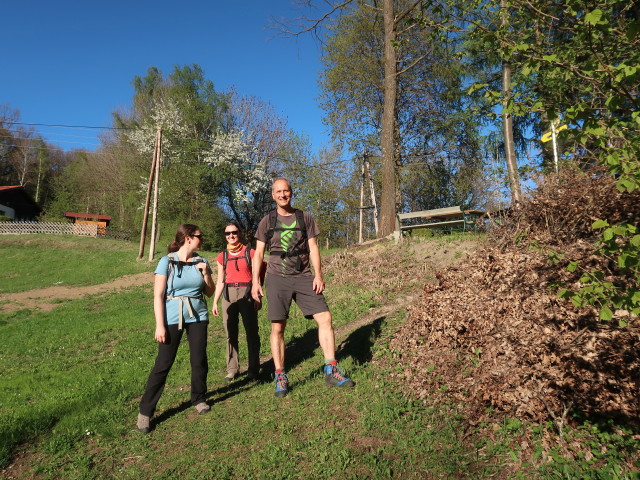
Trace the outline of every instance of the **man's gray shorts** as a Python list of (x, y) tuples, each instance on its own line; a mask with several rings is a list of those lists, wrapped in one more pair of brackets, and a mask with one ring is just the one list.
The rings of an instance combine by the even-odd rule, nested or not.
[(266, 292), (268, 303), (268, 317), (269, 321), (279, 321), (288, 319), (292, 299), (294, 300), (306, 318), (312, 318), (315, 314), (329, 311), (326, 301), (322, 293), (316, 294), (313, 290), (313, 275), (284, 277), (276, 275), (267, 275), (266, 284)]

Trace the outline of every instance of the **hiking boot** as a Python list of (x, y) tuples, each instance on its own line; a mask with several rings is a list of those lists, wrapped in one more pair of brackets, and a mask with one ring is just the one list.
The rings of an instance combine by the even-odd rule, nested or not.
[(324, 366), (325, 382), (328, 386), (347, 387), (353, 387), (354, 383), (351, 379), (347, 378), (342, 370), (336, 365), (331, 364), (327, 364)]
[(136, 429), (142, 433), (146, 434), (150, 432), (150, 423), (151, 417), (139, 413), (138, 416), (136, 425)]
[(258, 378), (259, 376), (259, 372), (256, 370), (248, 370), (247, 373), (247, 379), (252, 380), (254, 380)]
[(210, 407), (207, 403), (203, 401), (195, 405), (195, 408), (199, 415), (203, 415), (209, 412), (210, 411)]
[(228, 383), (232, 382), (236, 377), (236, 374), (234, 374), (228, 373), (224, 378), (224, 380)]
[(285, 372), (275, 373), (274, 378), (275, 383), (276, 387), (274, 395), (277, 397), (284, 397), (288, 392), (288, 378)]

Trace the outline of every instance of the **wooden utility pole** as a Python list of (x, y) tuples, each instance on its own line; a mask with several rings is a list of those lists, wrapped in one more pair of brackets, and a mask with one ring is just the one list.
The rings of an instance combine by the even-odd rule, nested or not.
[(159, 126), (156, 136), (154, 150), (148, 183), (145, 202), (142, 224), (139, 248), (138, 259), (142, 259), (144, 250), (147, 228), (149, 210), (151, 194), (151, 190), (154, 180), (159, 147), (159, 139), (161, 130)]
[[(378, 221), (378, 213), (373, 181), (371, 172), (370, 163), (368, 159), (368, 154), (365, 149), (363, 152), (363, 160), (361, 172), (360, 198), (359, 231), (359, 243), (363, 243), (364, 215), (364, 211), (367, 209), (372, 209), (374, 228), (377, 237), (379, 228)], [(364, 206), (365, 191), (365, 184), (368, 176), (371, 204), (372, 205)]]
[(377, 205), (375, 196), (374, 185), (372, 178), (370, 163), (368, 159), (368, 154), (365, 149), (364, 156), (364, 167), (367, 173), (369, 181), (371, 201), (371, 205), (373, 209), (374, 228), (377, 237), (379, 228), (378, 223), (378, 216)]
[(364, 196), (365, 174), (365, 163), (363, 160), (361, 176), (360, 195), (359, 221), (359, 238), (358, 243), (363, 243), (363, 230), (364, 204)]
[(156, 138), (157, 144), (157, 152), (155, 166), (154, 193), (152, 223), (149, 254), (149, 262), (153, 261), (154, 257), (155, 241), (157, 222), (157, 209), (158, 205), (159, 183), (160, 168), (161, 148), (161, 129), (159, 126), (158, 129)]

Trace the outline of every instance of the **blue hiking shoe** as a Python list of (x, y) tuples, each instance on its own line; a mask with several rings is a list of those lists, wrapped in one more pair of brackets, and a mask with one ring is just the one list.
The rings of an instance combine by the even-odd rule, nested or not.
[(331, 387), (337, 386), (338, 387), (353, 387), (354, 383), (351, 379), (347, 378), (342, 370), (336, 365), (328, 364), (324, 365), (325, 383)]
[(275, 383), (276, 387), (274, 395), (277, 397), (284, 397), (288, 392), (288, 378), (285, 372), (275, 373), (274, 378)]

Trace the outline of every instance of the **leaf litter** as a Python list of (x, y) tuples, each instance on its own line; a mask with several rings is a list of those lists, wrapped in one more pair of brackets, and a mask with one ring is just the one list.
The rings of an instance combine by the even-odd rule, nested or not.
[[(608, 259), (593, 254), (597, 247), (591, 225), (597, 219), (638, 224), (640, 217), (640, 195), (618, 193), (612, 177), (597, 171), (582, 173), (570, 170), (541, 184), (532, 199), (502, 220), (502, 225), (491, 230), (489, 241), (483, 249), (455, 264), (437, 272), (435, 281), (424, 284), (420, 298), (410, 306), (408, 318), (391, 341), (392, 358), (382, 360), (406, 395), (427, 403), (453, 401), (462, 407), (469, 430), (486, 428), (500, 418), (514, 418), (538, 424), (551, 421), (557, 431), (548, 433), (542, 440), (546, 451), (560, 447), (567, 456), (580, 449), (587, 459), (591, 454), (589, 444), (565, 445), (562, 433), (567, 424), (577, 425), (575, 414), (595, 422), (610, 419), (621, 425), (639, 427), (640, 323), (635, 315), (618, 310), (611, 322), (600, 321), (596, 307), (575, 307), (570, 301), (557, 298), (559, 284), (574, 288), (579, 285), (580, 273), (566, 270), (571, 261), (604, 271), (608, 280), (627, 287), (638, 288), (631, 278), (620, 272)], [(523, 456), (529, 442), (525, 439), (520, 452)]]

